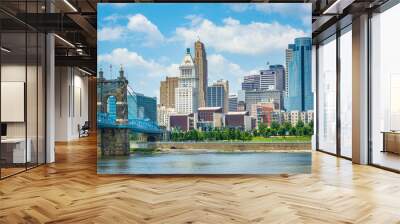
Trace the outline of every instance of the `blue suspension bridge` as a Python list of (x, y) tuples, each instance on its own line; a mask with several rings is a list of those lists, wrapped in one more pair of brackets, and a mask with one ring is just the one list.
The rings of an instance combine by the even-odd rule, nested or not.
[(142, 134), (142, 135), (154, 138), (158, 138), (163, 132), (156, 122), (146, 118), (137, 118), (137, 114), (133, 115), (134, 111), (129, 111), (128, 106), (128, 96), (136, 100), (136, 94), (128, 84), (128, 80), (124, 77), (124, 72), (121, 67), (119, 73), (119, 77), (115, 79), (105, 79), (102, 70), (100, 70), (97, 82), (97, 117), (98, 137), (98, 141), (100, 145), (101, 155), (127, 155), (129, 152), (129, 133), (133, 132)]

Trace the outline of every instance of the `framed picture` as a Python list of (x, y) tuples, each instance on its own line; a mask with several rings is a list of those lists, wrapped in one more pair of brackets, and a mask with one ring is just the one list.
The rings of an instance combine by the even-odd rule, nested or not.
[(97, 79), (98, 159), (98, 174), (262, 174), (307, 173), (311, 172), (311, 138), (313, 134), (314, 96), (312, 90), (311, 57), (312, 44), (311, 35), (311, 4), (244, 3), (240, 4), (176, 3), (172, 4), (149, 3), (99, 3), (98, 8), (98, 75)]

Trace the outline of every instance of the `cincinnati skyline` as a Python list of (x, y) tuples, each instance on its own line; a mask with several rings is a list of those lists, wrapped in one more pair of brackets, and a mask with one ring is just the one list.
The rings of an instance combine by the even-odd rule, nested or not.
[[(220, 79), (229, 80), (231, 93), (236, 93), (239, 89), (245, 75), (258, 73), (262, 69), (268, 69), (267, 63), (285, 65), (285, 49), (296, 37), (311, 37), (311, 4), (293, 4), (289, 6), (284, 4), (201, 4), (135, 4), (121, 3), (119, 4), (99, 4), (98, 9), (98, 67), (102, 68), (107, 78), (117, 77), (119, 66), (123, 65), (128, 80), (133, 89), (148, 96), (156, 97), (159, 101), (159, 83), (167, 76), (179, 76), (178, 68), (187, 48), (191, 48), (192, 55), (194, 58), (194, 42), (199, 39), (204, 43), (208, 62), (208, 84)], [(111, 75), (109, 65), (113, 66)], [(290, 17), (284, 13), (290, 13)]]

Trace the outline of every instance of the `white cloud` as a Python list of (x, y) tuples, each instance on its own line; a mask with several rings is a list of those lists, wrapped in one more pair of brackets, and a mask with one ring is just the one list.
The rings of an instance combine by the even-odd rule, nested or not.
[(208, 66), (209, 76), (216, 80), (221, 78), (226, 79), (230, 77), (237, 76), (243, 76), (245, 72), (246, 71), (243, 71), (239, 65), (228, 60), (223, 56), (219, 54), (212, 54), (207, 56)]
[(300, 16), (306, 16), (306, 14), (311, 14), (311, 4), (297, 3), (299, 4), (293, 3), (289, 4), (285, 3), (276, 3), (272, 4), (268, 3), (256, 3), (254, 8), (255, 10), (266, 13), (275, 13), (287, 16), (299, 15)]
[(186, 19), (191, 21), (191, 25), (196, 25), (200, 23), (203, 19), (204, 18), (200, 15), (196, 15), (193, 14), (185, 16), (185, 20)]
[(230, 9), (235, 12), (242, 12), (246, 11), (250, 8), (250, 4), (246, 3), (230, 3), (232, 4), (228, 4)]
[(107, 27), (101, 28), (98, 32), (98, 40), (101, 41), (115, 40), (120, 39), (123, 33), (124, 28), (122, 27), (116, 26), (118, 27)]
[(137, 76), (138, 74), (147, 76), (150, 77), (159, 77), (163, 75), (174, 76), (179, 74), (178, 66), (180, 65), (175, 64), (171, 64), (166, 66), (158, 63), (153, 60), (147, 60), (137, 53), (129, 50), (125, 48), (115, 48), (111, 53), (99, 55), (97, 60), (101, 63), (109, 64), (114, 65), (119, 65), (121, 64), (132, 71), (135, 71), (136, 74), (131, 74)]
[(241, 83), (243, 80), (243, 76), (250, 74), (257, 74), (260, 69), (256, 68), (248, 71), (244, 69), (239, 65), (229, 60), (223, 56), (219, 54), (211, 54), (207, 56), (208, 62), (208, 72), (209, 82), (215, 81), (219, 79), (224, 79), (229, 81), (230, 93), (234, 93), (235, 90), (239, 90), (241, 87)]
[(155, 24), (154, 24), (143, 15), (142, 14), (138, 14), (127, 16), (122, 16), (114, 14), (105, 18), (103, 20), (112, 24), (117, 22), (120, 19), (128, 19), (128, 23), (125, 25), (119, 25), (114, 27), (109, 25), (104, 27), (98, 31), (99, 41), (107, 41), (118, 40), (123, 37), (129, 36), (133, 37), (129, 40), (136, 40), (145, 46), (154, 46), (155, 44), (163, 41), (164, 37)]
[(267, 14), (278, 14), (284, 17), (292, 17), (301, 20), (305, 26), (311, 26), (311, 3), (289, 3), (291, 4), (283, 3), (260, 3), (252, 4), (243, 3), (239, 4), (229, 4), (229, 9), (235, 12), (244, 12), (249, 10), (253, 10)]
[(240, 3), (238, 4), (228, 4), (229, 9), (235, 12), (244, 12), (249, 10), (253, 10), (265, 13), (273, 13), (280, 14), (286, 16), (306, 16), (306, 14), (311, 14), (311, 3), (289, 3), (291, 4), (283, 3), (258, 3), (252, 4), (244, 3)]
[(276, 22), (272, 23), (252, 22), (248, 24), (241, 24), (239, 21), (229, 17), (223, 20), (223, 25), (218, 25), (207, 19), (203, 19), (195, 25), (176, 28), (175, 35), (172, 40), (184, 41), (186, 46), (191, 46), (193, 42), (199, 38), (207, 45), (205, 46), (213, 48), (219, 52), (224, 52), (250, 55), (265, 54), (275, 50), (281, 50), (286, 48), (288, 44), (292, 42), (297, 37), (308, 35), (302, 30), (294, 28), (290, 26), (280, 24)]
[(131, 31), (133, 31), (139, 33), (143, 33), (145, 36), (145, 42), (149, 45), (151, 45), (157, 42), (165, 40), (164, 39), (164, 37), (156, 25), (155, 25), (143, 15), (141, 14), (136, 14), (129, 17), (129, 21), (127, 25), (127, 28)]
[(104, 18), (103, 20), (107, 22), (115, 22), (119, 20), (120, 19), (124, 18), (126, 17), (118, 14), (113, 14), (105, 17)]

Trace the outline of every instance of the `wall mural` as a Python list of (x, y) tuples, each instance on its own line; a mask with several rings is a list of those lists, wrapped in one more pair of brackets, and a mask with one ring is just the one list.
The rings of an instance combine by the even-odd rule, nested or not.
[(98, 154), (97, 173), (102, 174), (260, 174), (311, 173), (311, 139), (313, 134), (314, 106), (311, 69), (311, 4), (275, 4), (270, 3), (212, 4), (188, 3), (182, 4), (98, 3), (98, 77), (97, 90)]

